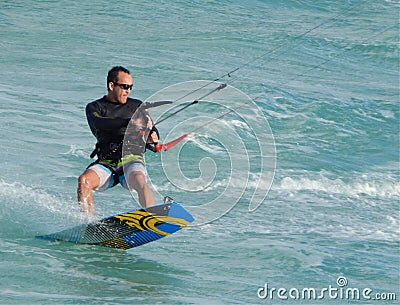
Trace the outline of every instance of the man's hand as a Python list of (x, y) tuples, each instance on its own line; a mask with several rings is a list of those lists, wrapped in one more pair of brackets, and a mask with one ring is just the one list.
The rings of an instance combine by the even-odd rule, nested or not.
[(152, 129), (149, 134), (148, 138), (147, 139), (147, 143), (150, 144), (154, 144), (158, 143), (159, 139), (157, 132), (153, 129)]

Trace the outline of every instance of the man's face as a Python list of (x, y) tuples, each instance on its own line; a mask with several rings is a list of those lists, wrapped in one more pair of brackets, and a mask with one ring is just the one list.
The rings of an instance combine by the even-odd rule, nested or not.
[(122, 87), (128, 87), (132, 85), (133, 81), (132, 77), (131, 75), (121, 71), (118, 74), (118, 81), (115, 83), (109, 83), (109, 89), (108, 96), (111, 101), (120, 103), (125, 104), (130, 94), (131, 90), (130, 88), (125, 88), (125, 89)]

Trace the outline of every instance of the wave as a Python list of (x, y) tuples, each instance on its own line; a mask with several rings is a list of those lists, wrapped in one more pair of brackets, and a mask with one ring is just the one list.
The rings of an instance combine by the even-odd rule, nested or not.
[(336, 193), (343, 194), (354, 197), (367, 196), (383, 198), (400, 198), (400, 182), (391, 180), (367, 180), (360, 178), (356, 178), (351, 182), (347, 182), (339, 178), (334, 179), (330, 179), (326, 177), (315, 178), (299, 177), (301, 178), (284, 177), (277, 186), (275, 185), (274, 189), (277, 189), (291, 191), (303, 191), (305, 190), (320, 191), (328, 193)]
[(90, 156), (91, 151), (94, 147), (93, 145), (91, 146), (85, 145), (83, 148), (81, 145), (71, 144), (69, 150), (63, 153), (59, 153), (62, 155), (68, 155), (72, 156), (86, 159), (90, 159), (89, 154)]
[(13, 230), (22, 231), (28, 234), (35, 234), (46, 231), (59, 229), (91, 220), (80, 212), (80, 207), (74, 202), (73, 204), (71, 198), (65, 198), (60, 195), (54, 195), (44, 190), (28, 186), (18, 182), (7, 182), (0, 179), (0, 197), (3, 203), (0, 209), (0, 216), (2, 219), (2, 229), (3, 233), (8, 232), (14, 233)]

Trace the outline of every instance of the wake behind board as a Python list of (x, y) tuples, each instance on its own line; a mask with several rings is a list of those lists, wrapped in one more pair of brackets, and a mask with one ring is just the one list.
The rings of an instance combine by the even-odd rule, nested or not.
[(84, 224), (58, 232), (46, 235), (35, 236), (40, 239), (55, 241), (62, 241), (102, 246), (123, 249), (127, 249), (145, 244), (159, 239), (168, 235), (172, 234), (190, 224), (194, 219), (192, 215), (178, 203), (173, 202), (154, 206), (147, 209), (141, 209), (134, 211), (104, 218), (94, 223)]

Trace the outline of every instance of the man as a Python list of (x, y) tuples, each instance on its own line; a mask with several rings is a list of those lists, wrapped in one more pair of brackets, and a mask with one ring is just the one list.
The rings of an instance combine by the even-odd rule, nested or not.
[[(89, 126), (97, 141), (96, 147), (91, 156), (97, 155), (98, 159), (88, 167), (78, 180), (78, 200), (82, 207), (83, 212), (94, 215), (94, 208), (93, 191), (102, 191), (114, 186), (119, 183), (126, 188), (133, 189), (138, 193), (139, 203), (144, 207), (154, 206), (154, 197), (146, 181), (146, 169), (143, 154), (147, 146), (158, 143), (158, 133), (146, 111), (140, 108), (142, 101), (128, 97), (132, 89), (132, 77), (129, 70), (117, 65), (108, 72), (107, 81), (107, 95), (86, 105), (86, 114)], [(129, 136), (124, 139), (125, 133), (129, 130)]]

